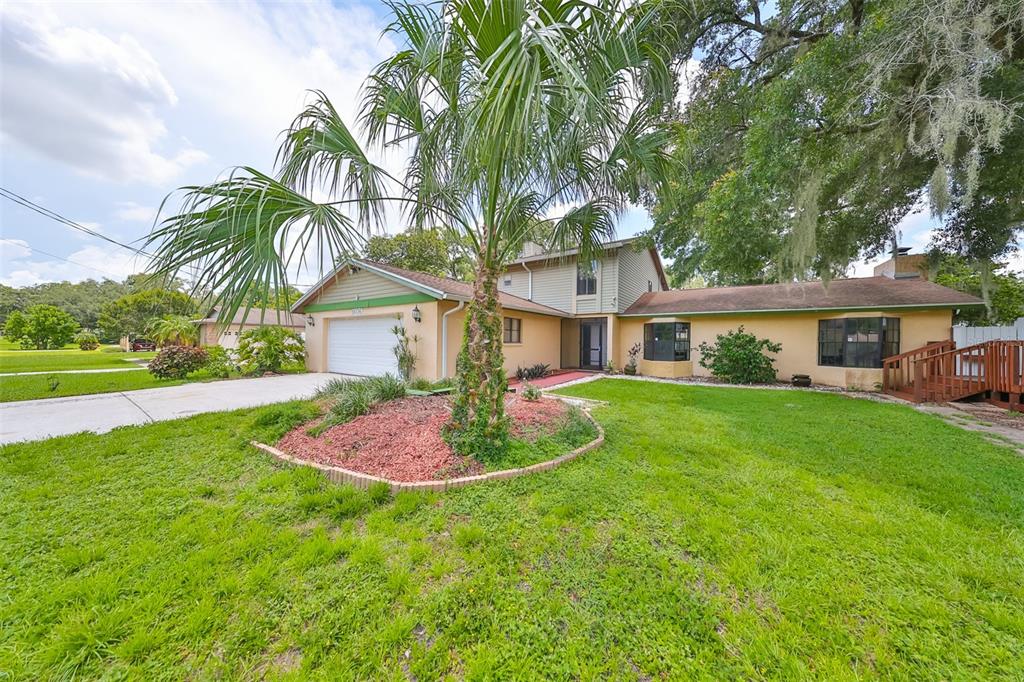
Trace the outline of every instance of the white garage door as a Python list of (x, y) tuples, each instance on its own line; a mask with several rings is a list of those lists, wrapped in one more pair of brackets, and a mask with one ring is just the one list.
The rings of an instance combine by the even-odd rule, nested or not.
[(380, 318), (357, 318), (331, 319), (328, 324), (327, 367), (329, 372), (369, 376), (387, 373), (398, 374), (397, 361), (392, 350), (396, 344), (396, 336), (390, 331), (399, 321), (392, 317)]

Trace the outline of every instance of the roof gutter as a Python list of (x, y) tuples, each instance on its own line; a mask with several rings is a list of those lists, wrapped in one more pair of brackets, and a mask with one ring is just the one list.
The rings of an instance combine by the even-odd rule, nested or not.
[(465, 305), (465, 301), (460, 301), (458, 306), (446, 312), (442, 315), (441, 328), (442, 326), (441, 361), (441, 379), (448, 378), (447, 358), (448, 324), (448, 317), (454, 313), (463, 309)]
[(870, 306), (839, 307), (793, 308), (745, 310), (699, 311), (676, 311), (629, 313), (620, 313), (620, 317), (700, 316), (781, 313), (847, 312), (893, 310), (907, 309), (912, 310), (975, 307), (986, 305), (982, 302), (965, 302), (957, 303), (909, 304)]

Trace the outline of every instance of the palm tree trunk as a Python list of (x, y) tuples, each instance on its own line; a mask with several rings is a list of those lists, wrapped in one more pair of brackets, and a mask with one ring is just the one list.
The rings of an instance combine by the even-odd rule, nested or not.
[(456, 362), (456, 391), (452, 417), (446, 432), (454, 449), (461, 454), (470, 454), (483, 461), (500, 457), (508, 446), (508, 427), (504, 412), (504, 401), (507, 385), (502, 348), (502, 314), (497, 291), (497, 269), (485, 263), (486, 259), (479, 258), (473, 289), (473, 297), (467, 308), (462, 345)]

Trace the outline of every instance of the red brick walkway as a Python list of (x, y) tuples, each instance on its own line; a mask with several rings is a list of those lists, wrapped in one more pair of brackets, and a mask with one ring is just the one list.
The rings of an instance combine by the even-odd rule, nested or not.
[[(547, 376), (528, 382), (539, 388), (548, 388), (573, 381), (591, 376), (598, 372), (593, 372), (574, 370), (559, 370)], [(509, 387), (516, 391), (521, 383), (518, 379), (512, 378), (509, 381)]]

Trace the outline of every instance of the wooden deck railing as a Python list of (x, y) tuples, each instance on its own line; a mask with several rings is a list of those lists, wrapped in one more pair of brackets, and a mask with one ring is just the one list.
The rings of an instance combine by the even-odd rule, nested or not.
[(912, 386), (914, 379), (914, 363), (924, 358), (954, 349), (954, 343), (951, 339), (942, 341), (933, 342), (921, 347), (883, 359), (883, 367), (882, 384), (883, 392), (912, 397)]
[(1009, 341), (995, 340), (960, 348), (952, 348), (952, 341), (935, 343), (883, 360), (883, 391), (919, 402), (939, 402), (952, 401), (986, 392), (996, 392), (1019, 396), (1024, 390), (1022, 371), (1024, 367), (1024, 341)]

